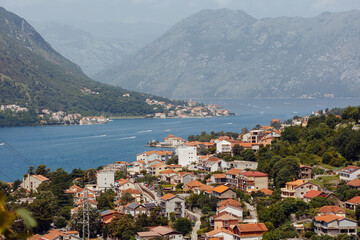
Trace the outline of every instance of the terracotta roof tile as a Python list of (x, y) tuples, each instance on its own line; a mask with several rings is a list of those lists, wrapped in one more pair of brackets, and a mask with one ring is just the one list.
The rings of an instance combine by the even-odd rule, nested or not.
[(169, 193), (167, 194), (166, 194), (160, 198), (163, 200), (167, 200), (171, 199), (176, 196), (176, 195)]
[(346, 201), (347, 203), (358, 204), (360, 203), (360, 196), (356, 196), (350, 199), (351, 200)]
[(217, 187), (216, 187), (212, 190), (215, 192), (222, 193), (228, 190), (229, 189), (231, 189), (229, 187), (222, 185)]
[(356, 178), (357, 179), (354, 179), (348, 182), (347, 185), (353, 186), (356, 187), (360, 187), (360, 179)]
[(341, 172), (345, 172), (350, 173), (354, 172), (360, 169), (360, 167), (354, 166), (350, 166), (352, 165), (348, 166), (342, 169)]
[(331, 222), (340, 218), (341, 217), (331, 214), (327, 215), (316, 216), (315, 219), (316, 221), (321, 222), (321, 221), (326, 222)]
[(204, 184), (196, 180), (194, 180), (186, 184), (186, 186), (191, 187), (198, 187), (204, 185)]
[(221, 178), (226, 178), (226, 175), (224, 174), (215, 174), (211, 175), (215, 177), (214, 178), (218, 179)]
[(346, 210), (337, 206), (325, 206), (321, 207), (318, 211), (318, 213), (336, 213), (334, 214), (341, 212), (346, 213)]
[(233, 199), (228, 199), (226, 200), (225, 200), (219, 203), (218, 206), (223, 206), (230, 205), (237, 206), (241, 207), (242, 205), (241, 203)]
[(212, 236), (221, 232), (227, 233), (231, 235), (232, 235), (234, 234), (230, 231), (226, 229), (222, 228), (223, 229), (219, 228), (217, 229), (216, 229), (212, 231), (206, 233), (207, 236)]
[(264, 223), (257, 223), (253, 224), (238, 224), (237, 226), (240, 232), (242, 233), (247, 232), (247, 233), (252, 232), (263, 232), (268, 231), (268, 230)]
[(268, 196), (273, 194), (273, 191), (269, 189), (265, 188), (262, 189), (258, 191), (265, 193), (263, 194), (267, 195), (268, 195)]
[(234, 169), (231, 169), (224, 173), (227, 174), (234, 175), (238, 174), (243, 171), (242, 169), (238, 169), (232, 168)]
[(320, 195), (324, 193), (321, 191), (313, 190), (308, 191), (303, 197), (306, 198), (308, 198), (312, 199), (312, 198), (320, 196)]
[(256, 171), (248, 171), (244, 172), (241, 172), (240, 175), (242, 175), (250, 177), (266, 177), (269, 175), (267, 174), (262, 172)]

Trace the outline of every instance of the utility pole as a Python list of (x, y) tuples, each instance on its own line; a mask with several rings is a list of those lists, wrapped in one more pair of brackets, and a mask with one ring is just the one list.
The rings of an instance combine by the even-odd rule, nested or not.
[[(83, 240), (87, 239), (90, 239), (90, 230), (89, 213), (88, 189), (84, 189), (83, 196), (83, 232), (82, 230), (83, 234), (82, 238)], [(87, 238), (84, 237), (87, 235)]]

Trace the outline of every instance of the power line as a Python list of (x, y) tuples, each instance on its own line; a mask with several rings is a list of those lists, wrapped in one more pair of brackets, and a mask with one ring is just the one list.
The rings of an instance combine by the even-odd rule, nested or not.
[(15, 149), (6, 141), (1, 137), (0, 136), (0, 141), (1, 139), (3, 143), (4, 142), (6, 147), (17, 156), (22, 160), (28, 164), (30, 165), (28, 166), (33, 166), (33, 163), (25, 157)]
[(14, 182), (14, 180), (0, 170), (0, 173), (9, 179), (13, 182)]

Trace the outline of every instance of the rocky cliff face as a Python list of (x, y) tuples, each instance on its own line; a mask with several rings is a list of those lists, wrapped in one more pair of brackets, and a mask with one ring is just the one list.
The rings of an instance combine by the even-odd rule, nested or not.
[(181, 21), (174, 26), (162, 36), (127, 60), (113, 66), (95, 76), (97, 80), (121, 86), (127, 88), (170, 97), (241, 97), (264, 98), (300, 97), (350, 97), (359, 96), (360, 88), (360, 23), (360, 11), (355, 10), (341, 13), (325, 13), (313, 18), (288, 17), (256, 19), (241, 11), (223, 10), (205, 10)]

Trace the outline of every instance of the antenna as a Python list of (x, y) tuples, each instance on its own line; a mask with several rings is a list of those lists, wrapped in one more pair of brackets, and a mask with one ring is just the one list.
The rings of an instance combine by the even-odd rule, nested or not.
[(86, 239), (85, 237), (87, 234), (87, 239), (89, 239), (90, 239), (90, 230), (89, 213), (89, 209), (88, 192), (88, 188), (84, 189), (83, 198), (83, 234), (82, 239), (84, 240)]

